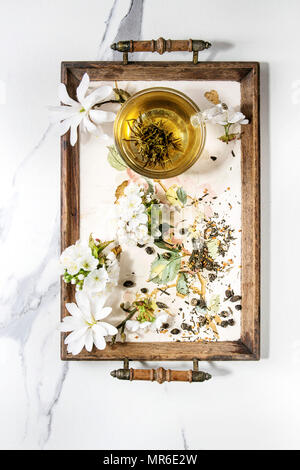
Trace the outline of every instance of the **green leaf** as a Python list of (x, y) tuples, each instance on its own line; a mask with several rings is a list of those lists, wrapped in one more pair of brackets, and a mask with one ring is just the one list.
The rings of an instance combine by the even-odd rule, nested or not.
[(187, 295), (189, 293), (189, 289), (187, 281), (187, 275), (184, 273), (180, 273), (177, 281), (176, 288), (177, 292), (183, 295)]
[(212, 239), (205, 242), (208, 249), (208, 253), (211, 258), (214, 259), (219, 255), (218, 249), (219, 247), (219, 240), (217, 239)]
[(163, 254), (159, 254), (156, 259), (152, 262), (151, 267), (150, 281), (151, 281), (157, 284), (162, 284), (164, 285), (175, 279), (176, 276), (180, 268), (181, 264), (181, 256), (173, 252), (170, 257), (167, 259), (163, 257)]
[(120, 171), (124, 171), (127, 167), (126, 163), (124, 161), (118, 152), (115, 146), (113, 145), (111, 146), (107, 146), (107, 147), (109, 151), (107, 158), (108, 161), (111, 166), (116, 169)]
[(220, 295), (215, 295), (211, 297), (208, 306), (208, 308), (211, 314), (215, 315), (218, 313), (220, 306)]
[(185, 205), (187, 201), (187, 195), (185, 191), (181, 186), (180, 188), (178, 188), (176, 193), (178, 198), (182, 203), (183, 204)]

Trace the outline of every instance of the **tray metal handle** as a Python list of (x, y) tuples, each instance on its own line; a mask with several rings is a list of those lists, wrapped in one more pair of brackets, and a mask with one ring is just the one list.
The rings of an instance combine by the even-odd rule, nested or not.
[(157, 40), (139, 41), (131, 41), (133, 40), (120, 41), (111, 45), (112, 49), (123, 53), (123, 64), (126, 65), (128, 64), (128, 53), (139, 52), (157, 52), (162, 55), (165, 52), (182, 51), (186, 51), (193, 52), (193, 63), (196, 64), (198, 63), (198, 52), (202, 51), (211, 47), (211, 43), (207, 41), (201, 40), (195, 40), (191, 39), (187, 40), (172, 40), (170, 39), (166, 40), (161, 37)]
[(156, 381), (161, 384), (165, 382), (165, 381), (169, 382), (173, 381), (180, 382), (203, 382), (210, 379), (211, 375), (203, 371), (199, 371), (198, 364), (198, 360), (196, 359), (193, 360), (193, 370), (179, 370), (165, 369), (161, 367), (157, 369), (137, 369), (129, 368), (129, 361), (126, 357), (124, 360), (124, 365), (122, 369), (114, 370), (110, 373), (112, 377), (115, 377), (121, 380), (131, 380)]

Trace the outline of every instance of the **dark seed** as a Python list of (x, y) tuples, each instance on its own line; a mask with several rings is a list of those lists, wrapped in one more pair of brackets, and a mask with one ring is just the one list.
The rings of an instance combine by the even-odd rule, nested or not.
[(192, 298), (190, 302), (191, 305), (194, 306), (198, 306), (199, 300), (196, 298)]
[(155, 251), (152, 247), (148, 247), (145, 249), (146, 253), (150, 255), (154, 253)]
[(163, 323), (162, 325), (162, 329), (167, 329), (169, 326), (169, 324), (167, 323)]
[(228, 321), (222, 321), (221, 323), (221, 327), (226, 328), (228, 325)]
[(204, 299), (202, 298), (204, 297), (200, 297), (198, 301), (198, 305), (200, 308), (204, 308), (206, 307), (206, 303)]
[(157, 301), (159, 302), (156, 302), (156, 304), (158, 307), (159, 308), (164, 309), (169, 307), (164, 303), (162, 302)]
[(214, 161), (218, 160), (217, 159), (217, 158), (218, 157), (214, 156), (209, 157)]
[(221, 311), (220, 316), (224, 318), (228, 317), (228, 315), (229, 315), (227, 311)]
[(185, 228), (181, 228), (180, 230), (180, 234), (184, 235), (186, 233), (186, 229)]
[(240, 300), (241, 300), (241, 296), (237, 295), (235, 295), (231, 297), (230, 300), (232, 302), (236, 302)]
[(146, 288), (141, 288), (141, 292), (145, 294), (146, 293), (148, 292), (148, 289)]
[(201, 317), (199, 320), (199, 326), (202, 327), (206, 325), (207, 321), (208, 320), (204, 317)]
[(192, 326), (186, 323), (182, 323), (181, 326), (182, 329), (188, 331), (192, 331)]
[(242, 306), (240, 305), (235, 305), (235, 309), (237, 310), (241, 310), (242, 308)]
[(138, 242), (137, 246), (140, 248), (144, 248), (145, 246), (145, 244), (139, 244)]
[(130, 280), (128, 280), (124, 282), (123, 285), (124, 287), (128, 287), (129, 288), (134, 286), (134, 282)]
[(164, 252), (166, 253), (162, 253), (164, 254), (162, 255), (164, 259), (168, 259), (167, 260), (171, 258), (171, 253), (169, 252)]
[(217, 275), (212, 273), (210, 273), (209, 276), (209, 281), (212, 282), (217, 278)]
[(175, 328), (176, 329), (172, 329), (171, 331), (171, 334), (176, 335), (180, 333), (180, 330)]
[(228, 325), (233, 326), (235, 323), (234, 319), (229, 319), (228, 321)]
[(232, 290), (227, 289), (225, 292), (225, 296), (227, 299), (233, 296), (233, 294), (234, 294)]

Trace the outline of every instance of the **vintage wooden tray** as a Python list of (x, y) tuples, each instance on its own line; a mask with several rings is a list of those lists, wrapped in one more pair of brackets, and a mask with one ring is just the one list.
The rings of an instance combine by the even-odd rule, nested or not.
[[(100, 351), (95, 348), (89, 354), (85, 349), (75, 357), (68, 353), (64, 343), (65, 333), (61, 338), (61, 360), (146, 360), (151, 361), (190, 360), (258, 360), (260, 352), (260, 179), (259, 116), (259, 64), (255, 62), (197, 62), (197, 48), (194, 52), (194, 62), (128, 62), (127, 51), (138, 49), (137, 43), (143, 50), (147, 50), (145, 43), (143, 47), (138, 43), (127, 42), (121, 50), (125, 51), (123, 62), (62, 62), (62, 82), (66, 85), (70, 95), (75, 98), (76, 89), (84, 73), (87, 72), (92, 81), (134, 81), (184, 81), (234, 81), (240, 83), (240, 100), (241, 110), (250, 120), (250, 125), (244, 126), (241, 141), (241, 217), (242, 221), (241, 244), (242, 248), (241, 259), (241, 288), (242, 302), (240, 339), (233, 341), (201, 342), (137, 342), (117, 343), (112, 346), (108, 344), (105, 350)], [(65, 134), (61, 139), (61, 250), (74, 243), (80, 238), (80, 146), (78, 141), (74, 148), (69, 144), (69, 135)], [(72, 286), (61, 282), (61, 313), (62, 319), (66, 314), (65, 303), (74, 301), (74, 290)], [(154, 50), (159, 47), (159, 42), (150, 41)], [(191, 41), (186, 41), (192, 52), (193, 48)], [(172, 47), (167, 41), (161, 45)]]

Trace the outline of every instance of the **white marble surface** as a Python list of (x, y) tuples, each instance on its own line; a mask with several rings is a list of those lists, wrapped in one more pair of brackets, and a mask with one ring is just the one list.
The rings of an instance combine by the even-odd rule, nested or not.
[[(249, 1), (149, 0), (131, 2), (127, 0), (39, 0), (1, 0), (0, 31), (1, 46), (0, 55), (1, 182), (0, 187), (1, 208), (0, 217), (1, 243), (0, 378), (0, 448), (51, 449), (177, 448), (201, 449), (278, 448), (300, 448), (300, 371), (298, 235), (300, 226), (298, 213), (300, 160), (299, 126), (300, 110), (299, 16), (300, 6), (297, 0), (285, 2), (274, 0)], [(202, 367), (213, 374), (213, 379), (205, 384), (175, 384), (121, 383), (108, 376), (115, 363), (62, 363), (59, 358), (59, 336), (56, 329), (59, 316), (59, 283), (55, 266), (59, 250), (59, 140), (49, 131), (46, 105), (57, 103), (56, 86), (60, 77), (60, 61), (110, 59), (113, 55), (107, 46), (117, 38), (151, 39), (161, 36), (175, 38), (200, 37), (211, 41), (215, 47), (201, 55), (205, 60), (256, 60), (261, 62), (262, 222), (262, 360), (257, 363), (203, 363)]]

